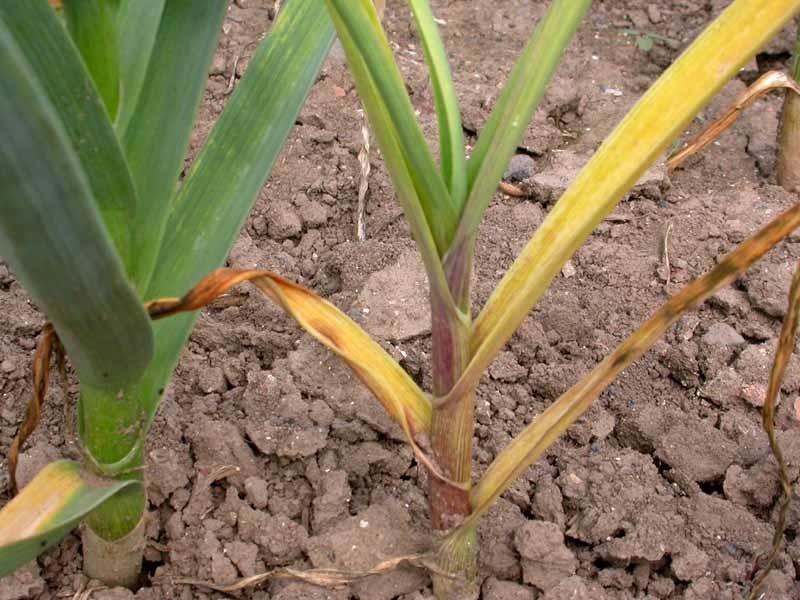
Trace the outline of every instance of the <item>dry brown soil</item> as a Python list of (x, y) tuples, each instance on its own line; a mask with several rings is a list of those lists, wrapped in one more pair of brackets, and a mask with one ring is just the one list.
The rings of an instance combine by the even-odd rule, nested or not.
[[(505, 494), (480, 529), (481, 590), (484, 600), (740, 599), (750, 583), (756, 558), (771, 542), (778, 489), (774, 464), (759, 426), (759, 410), (793, 264), (800, 254), (800, 236), (775, 248), (753, 271), (679, 322), (659, 345), (611, 386), (584, 418)], [(347, 369), (258, 294), (246, 288), (202, 315), (163, 403), (147, 448), (150, 535), (140, 600), (222, 597), (170, 582), (187, 577), (224, 583), (278, 566), (368, 568), (381, 559), (425, 549), (428, 538), (424, 476), (397, 429)], [(634, 329), (654, 308), (795, 199), (775, 185), (773, 164), (780, 97), (761, 99), (723, 139), (669, 178), (658, 167), (589, 239), (493, 365), (478, 390), (474, 469), (477, 476), (515, 433)], [(314, 289), (363, 323), (420, 383), (429, 387), (429, 326), (419, 262), (378, 154), (372, 150), (366, 242), (354, 239), (363, 115), (339, 51), (334, 50), (229, 260), (230, 266), (268, 268)], [(508, 174), (531, 194), (522, 199), (497, 195), (486, 216), (478, 245), (474, 303), (479, 308), (569, 179), (647, 87), (725, 4), (726, 0), (597, 0), (568, 52)], [(538, 0), (436, 0), (469, 133), (480, 130), (516, 55), (547, 4)], [(0, 267), (0, 450), (4, 455), (27, 401), (31, 355), (44, 319), (5, 267)], [(272, 0), (242, 0), (228, 12), (191, 149), (192, 155), (209, 131), (271, 19)], [(76, 534), (21, 573), (0, 582), (0, 598), (70, 598), (87, 588)], [(334, 592), (284, 580), (241, 595), (256, 599), (431, 599), (428, 575), (408, 568)], [(435, 140), (435, 117), (430, 86), (405, 2), (392, 0), (386, 14), (388, 31), (425, 131)], [(800, 363), (793, 361), (784, 386), (777, 422), (796, 491), (800, 467)], [(23, 479), (62, 451), (63, 409), (55, 392), (21, 462)], [(795, 497), (784, 549), (765, 599), (800, 598), (799, 503)], [(735, 79), (698, 119), (707, 123), (759, 72), (788, 60), (794, 30), (785, 32)], [(640, 50), (630, 29), (659, 36), (650, 51)], [(132, 598), (128, 590), (98, 590), (92, 599)], [(668, 227), (669, 274), (661, 253)], [(224, 466), (235, 466), (239, 472), (216, 479)]]

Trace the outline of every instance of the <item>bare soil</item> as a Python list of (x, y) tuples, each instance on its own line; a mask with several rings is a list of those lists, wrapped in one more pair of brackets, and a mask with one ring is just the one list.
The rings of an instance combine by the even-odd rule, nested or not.
[[(484, 600), (735, 599), (749, 588), (757, 558), (770, 545), (779, 484), (758, 415), (794, 262), (800, 255), (800, 235), (781, 244), (745, 277), (681, 320), (658, 346), (613, 384), (583, 419), (505, 494), (480, 528), (481, 589)], [(147, 449), (150, 539), (141, 590), (95, 590), (92, 599), (218, 598), (223, 596), (171, 582), (184, 577), (223, 583), (279, 566), (363, 569), (391, 556), (424, 550), (429, 539), (424, 476), (396, 427), (349, 371), (257, 293), (246, 288), (203, 313), (160, 409)], [(726, 252), (795, 200), (774, 182), (775, 136), (781, 97), (761, 99), (721, 140), (669, 178), (658, 166), (591, 236), (492, 366), (478, 390), (474, 466), (476, 477), (523, 426), (622, 340), (671, 293), (712, 266)], [(423, 386), (429, 386), (430, 325), (423, 294), (424, 274), (377, 151), (371, 151), (366, 241), (356, 241), (355, 226), (363, 116), (339, 49), (334, 50), (229, 260), (230, 266), (268, 268), (314, 289), (364, 324)], [(567, 182), (645, 89), (727, 2), (723, 0), (598, 0), (572, 44), (507, 176), (530, 194), (518, 199), (498, 194), (487, 213), (478, 245), (474, 303), (479, 308)], [(540, 0), (438, 0), (431, 3), (443, 25), (468, 132), (480, 131), (520, 48), (547, 6)], [(0, 449), (4, 454), (28, 402), (31, 354), (44, 319), (6, 268), (0, 266)], [(229, 9), (192, 146), (194, 155), (223, 107), (272, 17), (272, 0), (241, 0)], [(79, 535), (72, 535), (24, 571), (0, 581), (0, 599), (77, 597), (92, 587), (82, 574)], [(282, 580), (239, 594), (252, 599), (431, 599), (428, 574), (409, 567), (335, 591)], [(426, 133), (435, 140), (435, 114), (422, 54), (404, 1), (393, 0), (385, 11), (388, 31)], [(796, 492), (800, 473), (800, 362), (792, 362), (784, 385), (777, 423)], [(19, 466), (23, 482), (47, 461), (59, 456), (64, 442), (63, 409), (55, 392)], [(800, 598), (800, 503), (794, 498), (785, 548), (764, 598)], [(740, 73), (691, 128), (716, 116), (758, 73), (787, 61), (794, 36), (792, 27)], [(636, 42), (650, 35), (654, 46), (647, 52)]]

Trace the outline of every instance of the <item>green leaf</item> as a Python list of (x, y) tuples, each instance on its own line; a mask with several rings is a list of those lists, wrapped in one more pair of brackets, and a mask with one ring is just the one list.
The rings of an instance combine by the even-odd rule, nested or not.
[[(275, 161), (326, 56), (333, 37), (332, 27), (321, 0), (286, 3), (250, 62), (248, 68), (176, 196), (156, 270), (147, 293), (148, 298), (180, 295), (210, 271), (223, 263)], [(157, 343), (157, 358), (148, 373), (140, 394), (153, 413), (157, 404), (160, 389), (169, 378), (196, 317), (192, 315), (183, 315), (155, 323)]]
[(119, 102), (120, 90), (118, 41), (115, 3), (107, 0), (63, 0), (65, 19), (72, 38), (79, 50), (86, 66), (92, 77), (112, 121), (116, 118)]
[(72, 461), (63, 460), (52, 463), (43, 468), (23, 490), (0, 510), (0, 577), (7, 575), (45, 551), (59, 541), (79, 524), (81, 520), (106, 501), (122, 491), (135, 486), (141, 487), (141, 482), (105, 480), (83, 472), (80, 465)]
[[(444, 254), (451, 243), (458, 220), (459, 208), (455, 203), (432, 157), (427, 143), (416, 117), (401, 75), (371, 0), (327, 0), (326, 4), (334, 19), (339, 35), (343, 42), (348, 38), (348, 58), (357, 80), (362, 79), (359, 90), (371, 86), (376, 95), (375, 102), (388, 117), (389, 123), (383, 123), (384, 119), (375, 114), (375, 108), (365, 104), (374, 128), (390, 126), (394, 144), (388, 144), (388, 134), (383, 136), (376, 134), (383, 154), (399, 154), (405, 162), (422, 209), (440, 255)], [(356, 60), (363, 60), (363, 68), (368, 75), (369, 83), (359, 67), (353, 66)]]
[(453, 301), (441, 262), (437, 245), (417, 190), (414, 184), (410, 165), (406, 161), (400, 148), (395, 125), (386, 105), (381, 100), (373, 79), (346, 26), (339, 18), (338, 13), (328, 4), (329, 11), (348, 59), (349, 65), (357, 88), (393, 183), (398, 198), (420, 252), (429, 280), (433, 296), (439, 301), (452, 306)]
[(139, 94), (145, 78), (147, 69), (163, 12), (165, 0), (122, 0), (118, 14), (119, 48), (121, 95), (116, 127), (119, 137), (123, 137), (134, 111)]
[(554, 0), (518, 59), (498, 100), (480, 135), (468, 164), (468, 198), (462, 214), (457, 235), (458, 241), (453, 245), (460, 247), (460, 242), (474, 238), (485, 210), (493, 197), (503, 173), (520, 142), (554, 72), (559, 64), (565, 50), (591, 4), (591, 0)]
[(131, 234), (136, 205), (136, 196), (131, 177), (120, 146), (99, 96), (77, 50), (58, 17), (45, 0), (3, 0), (0, 4), (0, 19), (6, 25), (57, 113), (86, 174), (92, 193), (107, 229), (126, 268), (131, 271)]
[(466, 198), (466, 165), (464, 137), (458, 103), (445, 48), (432, 12), (427, 0), (410, 0), (410, 4), (422, 42), (434, 92), (434, 98), (438, 120), (442, 174), (455, 204), (460, 211)]
[(23, 285), (54, 325), (82, 381), (104, 390), (135, 380), (142, 372), (152, 356), (153, 342), (149, 319), (127, 278), (97, 211), (85, 175), (56, 113), (5, 25), (0, 21), (0, 135), (0, 254), (9, 264)]
[(134, 112), (124, 134), (123, 143), (133, 177), (139, 200), (133, 239), (137, 252), (135, 270), (135, 281), (140, 292), (146, 290), (154, 268), (179, 175), (183, 165), (194, 120), (207, 79), (209, 68), (227, 6), (227, 0), (171, 0), (166, 2), (145, 78)]

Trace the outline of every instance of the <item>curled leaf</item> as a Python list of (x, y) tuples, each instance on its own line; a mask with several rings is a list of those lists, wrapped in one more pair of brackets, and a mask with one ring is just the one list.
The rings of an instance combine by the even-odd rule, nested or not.
[(790, 74), (780, 71), (768, 71), (740, 94), (728, 109), (717, 119), (696, 136), (682, 149), (667, 160), (667, 168), (670, 173), (676, 169), (692, 155), (700, 151), (715, 140), (739, 118), (744, 110), (760, 98), (770, 92), (777, 89), (785, 89), (796, 94), (800, 94), (800, 87)]
[(351, 571), (332, 568), (323, 568), (303, 570), (286, 567), (279, 568), (266, 572), (243, 578), (229, 585), (220, 585), (193, 579), (178, 580), (174, 583), (202, 587), (224, 593), (231, 593), (247, 588), (256, 587), (268, 581), (283, 579), (295, 579), (321, 587), (340, 588), (357, 581), (371, 576), (380, 575), (397, 569), (407, 565), (422, 567), (435, 571), (436, 567), (425, 553), (395, 557), (381, 562), (371, 569), (363, 571)]
[(34, 558), (59, 541), (85, 517), (105, 501), (128, 488), (142, 485), (137, 481), (122, 481), (101, 479), (84, 471), (77, 462), (63, 460), (49, 464), (14, 498), (0, 510), (0, 577), (5, 576)]
[(248, 281), (257, 287), (291, 316), (310, 334), (344, 360), (357, 376), (373, 393), (389, 414), (402, 428), (418, 460), (427, 467), (433, 476), (463, 490), (465, 486), (442, 475), (440, 470), (418, 445), (416, 438), (430, 430), (431, 408), (429, 399), (395, 360), (353, 321), (333, 305), (307, 289), (270, 272), (253, 270), (218, 269), (206, 277), (180, 299), (172, 298), (153, 300), (146, 305), (152, 318), (157, 319), (183, 312), (196, 310), (209, 304), (233, 286)]
[(41, 414), (41, 408), (47, 391), (51, 356), (55, 353), (60, 364), (63, 362), (63, 350), (54, 329), (49, 321), (44, 327), (34, 355), (33, 366), (33, 388), (23, 421), (10, 446), (7, 459), (11, 493), (16, 494), (18, 490), (16, 472), (19, 456), (22, 446), (38, 425)]
[(778, 465), (778, 475), (781, 486), (781, 495), (772, 546), (764, 564), (763, 570), (755, 582), (748, 598), (752, 600), (757, 600), (768, 576), (773, 567), (783, 542), (792, 495), (791, 486), (786, 463), (776, 435), (774, 420), (776, 405), (785, 371), (794, 348), (794, 344), (800, 312), (800, 263), (795, 270), (789, 292), (789, 306), (782, 328), (771, 372), (765, 401), (762, 411), (762, 426), (767, 434), (772, 452)]

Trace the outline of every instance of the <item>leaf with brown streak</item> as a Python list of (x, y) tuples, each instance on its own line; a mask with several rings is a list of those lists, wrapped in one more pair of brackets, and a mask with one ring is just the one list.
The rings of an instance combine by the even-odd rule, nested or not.
[[(579, 382), (573, 386), (543, 412), (500, 452), (471, 492), (473, 512), (460, 528), (473, 526), (478, 518), (487, 511), (495, 499), (507, 489), (519, 474), (535, 461), (585, 412), (604, 389), (618, 376), (621, 371), (645, 353), (682, 314), (698, 305), (722, 287), (729, 284), (770, 249), (800, 225), (800, 204), (795, 204), (730, 253), (710, 272), (694, 281), (672, 297), (613, 352)], [(797, 273), (793, 289), (792, 311), (797, 312)], [(780, 373), (776, 373), (771, 381), (771, 388), (779, 389)], [(781, 353), (781, 361), (785, 361), (791, 348), (790, 341), (786, 357)]]
[(771, 449), (778, 465), (778, 474), (781, 486), (781, 495), (771, 550), (767, 557), (762, 571), (754, 584), (748, 597), (749, 600), (757, 600), (764, 586), (766, 579), (773, 567), (783, 542), (792, 495), (791, 485), (785, 460), (776, 436), (774, 420), (776, 405), (785, 371), (794, 348), (800, 309), (800, 262), (795, 270), (789, 292), (789, 307), (782, 328), (771, 372), (765, 401), (762, 411), (762, 425), (768, 437)]
[(181, 312), (197, 310), (209, 304), (232, 287), (246, 281), (252, 283), (296, 320), (301, 327), (344, 360), (357, 376), (373, 393), (389, 414), (403, 429), (418, 459), (437, 477), (457, 487), (461, 485), (446, 479), (418, 445), (415, 438), (430, 431), (431, 405), (429, 399), (395, 360), (353, 321), (333, 305), (305, 288), (267, 271), (218, 269), (203, 279), (181, 299), (169, 298), (148, 302), (147, 309), (154, 320)]

